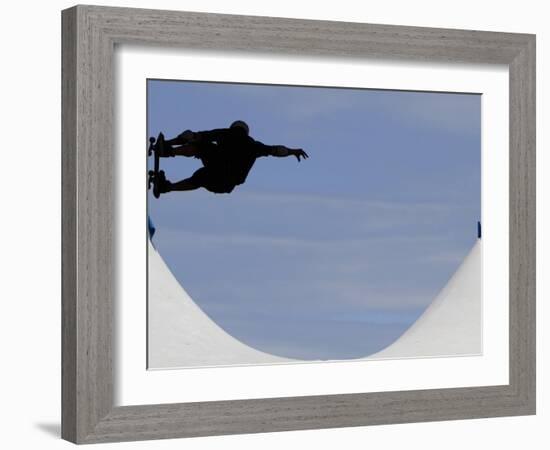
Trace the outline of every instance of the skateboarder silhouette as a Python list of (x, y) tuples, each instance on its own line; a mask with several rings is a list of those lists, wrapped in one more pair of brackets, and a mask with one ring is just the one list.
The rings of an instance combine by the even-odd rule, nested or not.
[[(223, 128), (207, 131), (193, 132), (189, 130), (185, 131), (172, 140), (165, 140), (161, 132), (157, 139), (151, 138), (150, 152), (155, 151), (155, 171), (150, 171), (150, 180), (154, 185), (155, 198), (164, 193), (175, 191), (188, 191), (203, 188), (214, 193), (231, 193), (236, 186), (244, 183), (257, 158), (265, 156), (285, 157), (294, 155), (298, 161), (309, 158), (307, 154), (303, 149), (292, 149), (282, 145), (266, 145), (249, 137), (249, 126), (243, 121), (239, 120), (232, 123), (229, 128)], [(177, 182), (171, 182), (165, 178), (164, 172), (158, 170), (158, 157), (174, 157), (176, 156), (194, 157), (200, 159), (203, 165), (190, 177)]]

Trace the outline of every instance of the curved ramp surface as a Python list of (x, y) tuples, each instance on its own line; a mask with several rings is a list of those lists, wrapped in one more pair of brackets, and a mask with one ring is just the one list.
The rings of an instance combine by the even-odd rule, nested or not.
[(392, 344), (381, 351), (369, 357), (369, 359), (467, 355), (480, 354), (482, 350), (482, 312), (481, 289), (481, 241), (479, 239), (450, 280), (432, 303), (414, 324), (399, 338)]
[(227, 333), (205, 314), (193, 301), (176, 279), (154, 247), (149, 242), (148, 253), (148, 361), (148, 368), (165, 368), (260, 364), (269, 364), (287, 362), (291, 360), (264, 353), (247, 346)]
[[(298, 362), (302, 361), (278, 357), (252, 348), (236, 339), (222, 329), (197, 306), (176, 279), (149, 241), (148, 286), (148, 366), (153, 369), (210, 366), (270, 364)], [(415, 323), (399, 338), (384, 350), (360, 359), (364, 360), (475, 354), (481, 353), (481, 244), (478, 240), (459, 268), (433, 302)]]

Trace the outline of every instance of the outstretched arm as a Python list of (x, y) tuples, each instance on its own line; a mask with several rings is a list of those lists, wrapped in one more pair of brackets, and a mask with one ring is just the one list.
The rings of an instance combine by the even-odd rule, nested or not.
[(279, 157), (295, 156), (299, 162), (301, 158), (306, 159), (310, 156), (302, 149), (292, 149), (285, 146), (279, 145), (275, 145), (273, 146), (269, 146), (268, 154), (272, 156)]

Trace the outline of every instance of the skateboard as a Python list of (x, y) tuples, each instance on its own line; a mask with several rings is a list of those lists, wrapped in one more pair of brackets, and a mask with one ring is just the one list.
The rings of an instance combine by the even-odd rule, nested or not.
[(153, 170), (149, 170), (148, 175), (148, 189), (153, 189), (153, 194), (155, 198), (159, 198), (161, 193), (160, 186), (166, 181), (165, 172), (160, 169), (160, 158), (163, 153), (165, 145), (164, 134), (160, 132), (157, 138), (151, 137), (149, 139), (149, 143), (148, 156), (154, 155), (154, 165)]

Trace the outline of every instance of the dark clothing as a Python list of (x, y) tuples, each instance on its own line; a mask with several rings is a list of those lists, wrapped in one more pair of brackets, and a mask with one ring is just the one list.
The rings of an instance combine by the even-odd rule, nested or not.
[(201, 186), (214, 193), (230, 193), (236, 186), (244, 183), (257, 157), (267, 156), (271, 154), (271, 147), (255, 140), (249, 136), (240, 128), (230, 128), (228, 129), (218, 129), (196, 133), (198, 137), (197, 145), (199, 150), (196, 157), (200, 159), (204, 166), (196, 171), (191, 178)]
[(228, 193), (232, 192), (236, 185), (236, 184), (222, 175), (220, 171), (212, 167), (205, 167), (198, 168), (191, 177), (191, 181), (200, 187), (203, 187), (209, 191), (215, 193)]

